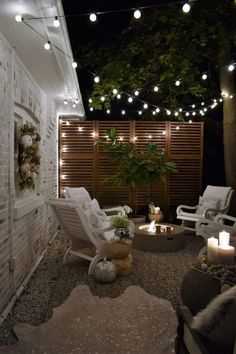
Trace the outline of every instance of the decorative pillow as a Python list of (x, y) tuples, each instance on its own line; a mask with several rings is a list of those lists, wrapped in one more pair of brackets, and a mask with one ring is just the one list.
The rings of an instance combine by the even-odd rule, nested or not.
[(193, 329), (208, 340), (210, 345), (220, 348), (233, 348), (236, 337), (236, 320), (235, 322), (236, 314), (236, 285), (228, 290), (214, 298), (205, 309), (201, 311), (195, 316), (191, 325), (192, 329)]
[(106, 222), (108, 221), (107, 218), (106, 214), (101, 210), (98, 201), (95, 199), (94, 199), (90, 202), (84, 202), (82, 206), (84, 210), (87, 217), (89, 223), (94, 227), (98, 228), (102, 228), (107, 226)]
[[(210, 199), (202, 197), (199, 197), (199, 204), (196, 211), (196, 214), (200, 214), (202, 215), (206, 209), (215, 209), (217, 211), (219, 208), (219, 200), (217, 199)], [(210, 211), (208, 215), (211, 217), (214, 217), (215, 215), (215, 213)]]

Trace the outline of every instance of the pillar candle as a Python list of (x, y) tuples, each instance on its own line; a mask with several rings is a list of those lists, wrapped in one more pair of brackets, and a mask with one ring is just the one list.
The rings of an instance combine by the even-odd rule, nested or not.
[(230, 237), (230, 233), (229, 233), (225, 231), (221, 231), (223, 232), (219, 232), (219, 246), (227, 246), (229, 245)]
[(210, 237), (212, 238), (208, 238), (207, 243), (207, 258), (209, 262), (210, 263), (215, 264), (217, 261), (217, 253), (218, 243), (218, 239), (214, 237)]
[(220, 264), (234, 264), (234, 262), (235, 248), (231, 246), (227, 245), (225, 246), (219, 246), (217, 250), (217, 263)]

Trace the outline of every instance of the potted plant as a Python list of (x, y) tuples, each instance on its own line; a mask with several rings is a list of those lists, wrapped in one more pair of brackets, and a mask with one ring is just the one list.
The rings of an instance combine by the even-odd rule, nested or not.
[(155, 206), (154, 202), (150, 202), (148, 208), (149, 206), (149, 213), (148, 215), (149, 221), (153, 221), (155, 220), (157, 222), (162, 222), (163, 218), (163, 213), (160, 209), (160, 207), (156, 206)]
[(119, 186), (124, 185), (133, 189), (135, 193), (135, 201), (134, 210), (137, 215), (137, 188), (142, 187), (150, 188), (151, 184), (159, 180), (166, 181), (166, 178), (169, 172), (177, 172), (176, 165), (174, 162), (168, 161), (164, 149), (160, 148), (156, 143), (149, 142), (143, 150), (136, 149), (135, 144), (131, 142), (125, 143), (118, 139), (118, 131), (116, 128), (106, 129), (106, 137), (100, 139), (96, 142), (100, 144), (105, 152), (110, 152), (109, 158), (109, 163), (114, 166), (114, 173), (104, 181), (111, 180), (114, 186)]

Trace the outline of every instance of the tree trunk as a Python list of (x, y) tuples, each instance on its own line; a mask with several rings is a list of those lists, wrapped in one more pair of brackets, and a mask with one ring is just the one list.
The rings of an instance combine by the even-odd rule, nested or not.
[[(225, 168), (226, 180), (227, 185), (232, 187), (235, 191), (234, 196), (234, 201), (232, 205), (231, 214), (236, 215), (236, 95), (234, 95), (233, 98), (227, 97), (223, 97), (223, 126), (224, 150)], [(226, 32), (222, 24), (220, 24), (219, 27), (218, 57), (220, 83), (221, 91), (230, 95), (236, 93), (236, 86), (235, 82), (234, 73), (227, 70), (227, 67), (232, 59), (230, 49), (231, 45), (229, 37)]]

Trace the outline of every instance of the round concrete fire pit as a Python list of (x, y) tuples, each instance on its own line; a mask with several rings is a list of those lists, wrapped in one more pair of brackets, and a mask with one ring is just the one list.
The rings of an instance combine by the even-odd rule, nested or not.
[(135, 249), (150, 252), (172, 252), (183, 248), (185, 244), (185, 231), (183, 227), (177, 225), (167, 224), (157, 224), (156, 230), (150, 231), (149, 232), (150, 224), (137, 225), (134, 232), (133, 247)]

